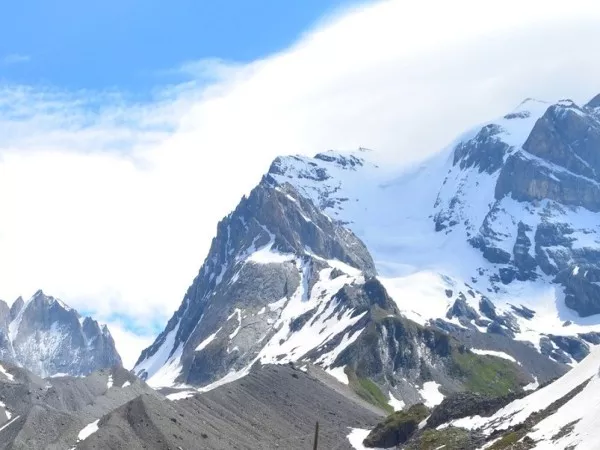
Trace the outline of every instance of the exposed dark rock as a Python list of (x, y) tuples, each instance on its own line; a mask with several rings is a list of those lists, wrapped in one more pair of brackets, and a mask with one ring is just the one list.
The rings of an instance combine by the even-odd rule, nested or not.
[(514, 338), (514, 332), (511, 330), (507, 328), (500, 323), (496, 321), (494, 321), (489, 325), (487, 329), (488, 333), (497, 334), (507, 337)]
[(509, 284), (517, 277), (517, 273), (515, 269), (511, 267), (503, 267), (499, 269), (499, 271), (500, 279), (503, 284)]
[(555, 349), (550, 338), (545, 336), (540, 338), (540, 351), (542, 354), (547, 356), (562, 364), (570, 364), (572, 361), (572, 359), (566, 352), (559, 348)]
[(316, 309), (312, 309), (294, 319), (295, 320), (291, 321), (289, 327), (291, 332), (295, 332), (303, 328), (306, 323), (315, 315), (316, 311)]
[[(536, 123), (523, 147), (528, 152), (544, 160), (554, 164), (582, 177), (599, 180), (600, 168), (600, 156), (598, 152), (600, 145), (600, 130), (595, 122), (585, 115), (576, 105), (572, 104), (568, 106), (556, 105), (550, 106), (546, 112)], [(564, 198), (556, 200), (563, 204), (568, 204)]]
[(532, 231), (530, 227), (522, 222), (519, 222), (517, 239), (513, 248), (513, 253), (514, 263), (519, 272), (518, 277), (522, 282), (529, 279), (535, 279), (535, 270), (538, 265), (534, 257), (529, 253), (532, 245), (531, 241), (526, 233)]
[(600, 333), (598, 332), (589, 332), (587, 333), (579, 333), (578, 336), (582, 339), (594, 345), (596, 345), (600, 344)]
[(435, 407), (427, 420), (427, 427), (432, 428), (437, 428), (438, 426), (456, 419), (478, 415), (483, 417), (487, 417), (493, 414), (498, 410), (514, 400), (523, 397), (526, 393), (512, 393), (505, 396), (498, 397), (494, 397), (468, 392), (462, 392), (453, 394), (443, 400), (441, 404)]
[(548, 335), (551, 341), (553, 342), (562, 350), (573, 357), (577, 362), (581, 361), (589, 354), (590, 350), (588, 345), (580, 339), (574, 337), (566, 336)]
[(465, 297), (463, 293), (460, 293), (458, 298), (455, 301), (452, 307), (448, 311), (446, 315), (447, 318), (450, 319), (454, 317), (463, 318), (467, 320), (471, 320), (475, 319), (479, 317), (479, 315), (472, 307), (468, 305)]
[[(235, 210), (218, 225), (217, 233), (205, 262), (177, 311), (152, 346), (142, 352), (136, 367), (156, 353), (167, 340), (168, 333), (177, 329), (173, 347), (165, 350), (170, 356), (179, 345), (183, 346), (181, 382), (203, 386), (223, 376), (235, 367), (239, 369), (253, 360), (259, 350), (275, 332), (273, 326), (278, 313), (267, 306), (283, 299), (288, 299), (302, 286), (309, 293), (318, 280), (320, 271), (328, 266), (323, 260), (339, 260), (364, 272), (368, 277), (375, 274), (374, 263), (366, 247), (354, 234), (329, 219), (311, 202), (302, 196), (289, 184), (279, 184), (268, 174), (248, 197), (243, 199)], [(374, 302), (388, 302), (377, 290), (378, 281), (368, 281), (361, 287), (348, 286), (348, 291), (357, 290), (345, 300), (364, 309), (369, 301), (365, 298), (372, 294)], [(258, 264), (244, 262), (249, 252), (268, 246), (274, 251), (289, 254), (291, 259), (280, 263)], [(236, 318), (228, 320), (236, 309), (255, 312), (264, 311), (242, 327), (235, 343), (230, 345), (228, 336), (234, 332), (238, 324)], [(226, 321), (229, 331), (218, 334), (207, 348), (200, 352), (195, 352), (198, 345), (222, 327)], [(333, 269), (329, 276), (335, 278), (342, 275), (341, 271)], [(296, 328), (305, 324), (304, 318), (290, 325)], [(145, 369), (138, 369), (136, 373), (143, 377), (149, 376)], [(299, 272), (297, 263), (302, 263), (304, 273)], [(235, 346), (238, 352), (230, 351)]]
[(533, 318), (535, 315), (535, 311), (532, 310), (522, 305), (518, 307), (513, 305), (510, 305), (511, 309), (517, 314), (524, 318), (529, 320)]
[(483, 256), (489, 261), (493, 263), (500, 264), (507, 264), (511, 258), (511, 254), (501, 249), (495, 247), (487, 246), (483, 249)]
[(590, 108), (600, 108), (600, 94), (597, 95), (585, 105)]
[(454, 165), (459, 164), (461, 169), (465, 169), (473, 167), (477, 168), (479, 172), (486, 172), (490, 174), (494, 173), (502, 167), (504, 156), (511, 149), (506, 143), (496, 137), (502, 130), (498, 125), (489, 125), (482, 128), (478, 134), (472, 139), (468, 141), (460, 143), (456, 148), (454, 154)]
[(12, 305), (10, 309), (10, 314), (11, 320), (14, 320), (22, 309), (25, 304), (23, 298), (19, 296)]
[(558, 274), (555, 281), (561, 283), (565, 288), (565, 304), (570, 308), (578, 312), (581, 317), (585, 317), (600, 313), (600, 268), (593, 266), (580, 266), (576, 265), (565, 269)]
[(479, 308), (480, 312), (489, 318), (489, 319), (494, 320), (498, 317), (496, 311), (494, 304), (487, 297), (483, 296), (481, 297), (479, 304)]

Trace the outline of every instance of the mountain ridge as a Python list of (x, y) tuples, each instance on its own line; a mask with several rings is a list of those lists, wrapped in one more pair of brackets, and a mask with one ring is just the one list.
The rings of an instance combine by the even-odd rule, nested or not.
[(39, 289), (26, 303), (20, 296), (10, 307), (0, 300), (0, 359), (20, 365), (42, 377), (61, 375), (83, 376), (99, 369), (123, 365), (118, 353), (113, 339), (106, 325), (101, 325), (90, 317), (81, 317), (78, 312), (58, 299), (45, 294)]

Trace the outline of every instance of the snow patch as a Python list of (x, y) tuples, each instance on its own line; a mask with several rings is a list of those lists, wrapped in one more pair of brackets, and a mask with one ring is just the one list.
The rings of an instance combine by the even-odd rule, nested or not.
[(478, 355), (482, 355), (493, 356), (500, 358), (505, 359), (518, 364), (518, 362), (515, 358), (508, 354), (500, 351), (487, 350), (479, 349), (473, 349), (472, 347), (471, 352), (472, 352)]
[(367, 437), (371, 430), (360, 429), (356, 428), (352, 428), (350, 434), (347, 435), (347, 439), (349, 440), (351, 446), (356, 450), (368, 450), (363, 444), (364, 439)]
[(215, 338), (222, 328), (219, 328), (217, 331), (209, 336), (204, 340), (196, 347), (195, 351), (198, 352), (202, 350), (208, 346)]
[(235, 338), (239, 332), (241, 328), (242, 322), (241, 310), (238, 308), (236, 308), (233, 314), (229, 316), (230, 317), (226, 320), (230, 320), (234, 315), (237, 315), (238, 325), (234, 332), (229, 335), (229, 339), (231, 340)]
[(393, 392), (389, 391), (389, 399), (388, 403), (394, 410), (395, 411), (401, 411), (405, 407), (405, 403), (401, 400), (397, 399), (392, 393)]
[(523, 388), (524, 391), (534, 391), (539, 388), (540, 385), (537, 377), (534, 377), (534, 381), (533, 382), (526, 385)]
[(341, 366), (339, 367), (332, 368), (330, 369), (326, 369), (326, 372), (335, 378), (340, 382), (347, 385), (349, 384), (349, 380), (344, 370), (345, 370), (345, 366)]
[(440, 385), (434, 381), (424, 382), (422, 389), (419, 390), (419, 392), (424, 401), (424, 403), (428, 408), (432, 408), (443, 402), (444, 396), (439, 390)]
[(270, 242), (265, 246), (253, 252), (246, 258), (246, 262), (247, 261), (259, 264), (280, 264), (286, 262), (295, 260), (295, 254), (283, 253), (273, 249), (274, 242), (274, 238), (272, 237)]
[(7, 409), (5, 404), (1, 401), (0, 402), (0, 407), (3, 408), (6, 416), (7, 421), (8, 420), (10, 420), (12, 416), (11, 412)]
[(78, 435), (78, 442), (86, 439), (93, 434), (98, 431), (98, 424), (100, 419), (97, 420), (89, 424), (80, 431)]
[(171, 394), (165, 396), (168, 400), (175, 401), (185, 399), (192, 397), (199, 393), (196, 391), (183, 391), (175, 393)]

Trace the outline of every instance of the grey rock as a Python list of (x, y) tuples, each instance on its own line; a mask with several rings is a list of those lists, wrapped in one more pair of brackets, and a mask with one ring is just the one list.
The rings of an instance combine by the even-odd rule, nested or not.
[(517, 314), (526, 319), (530, 320), (530, 319), (534, 318), (536, 312), (522, 305), (518, 306), (518, 307), (514, 305), (510, 305), (511, 309)]
[(20, 295), (14, 302), (11, 307), (10, 310), (10, 315), (11, 321), (15, 319), (20, 311), (21, 311), (25, 304), (24, 300)]
[(479, 315), (473, 308), (468, 305), (465, 297), (463, 293), (460, 293), (458, 298), (455, 301), (452, 306), (448, 311), (446, 315), (447, 318), (450, 319), (454, 317), (466, 319), (468, 321), (478, 319)]
[(600, 94), (599, 94), (596, 96), (586, 104), (586, 107), (591, 108), (600, 108)]
[(498, 316), (496, 312), (495, 306), (488, 297), (482, 296), (479, 303), (479, 311), (487, 317), (492, 320), (496, 320)]
[(518, 277), (521, 281), (530, 280), (535, 280), (536, 278), (535, 270), (538, 265), (534, 257), (529, 253), (532, 246), (532, 243), (526, 233), (532, 231), (530, 226), (527, 225), (522, 222), (519, 222), (517, 231), (518, 233), (516, 241), (513, 250), (513, 255), (514, 263), (519, 272)]
[(499, 397), (492, 397), (469, 392), (462, 392), (460, 393), (455, 393), (446, 398), (437, 406), (432, 410), (431, 414), (427, 419), (426, 426), (429, 428), (436, 428), (440, 425), (461, 418), (475, 416), (488, 417), (494, 414), (498, 410), (515, 400), (524, 396), (525, 392), (513, 393)]
[(313, 376), (288, 366), (264, 366), (250, 373), (247, 377), (204, 394), (173, 402), (169, 402), (156, 396), (143, 394), (104, 416), (99, 423), (99, 430), (79, 445), (82, 450), (95, 449), (193, 449), (200, 448), (209, 450), (250, 449), (305, 449), (311, 447), (316, 419), (320, 425), (319, 447), (352, 450), (347, 438), (349, 428), (371, 428), (382, 417), (362, 402), (349, 398), (350, 394), (345, 386), (338, 386), (335, 390)]
[(567, 336), (548, 335), (549, 339), (557, 345), (559, 349), (560, 349), (569, 355), (578, 362), (582, 361), (590, 352), (590, 348), (588, 344), (584, 341), (575, 337)]
[(505, 155), (512, 149), (507, 144), (496, 136), (502, 131), (499, 126), (491, 124), (482, 128), (476, 137), (466, 142), (461, 143), (455, 148), (453, 165), (458, 165), (463, 169), (474, 167), (478, 168), (479, 172), (486, 172), (490, 174), (494, 173), (502, 167)]
[(579, 333), (578, 336), (580, 338), (587, 342), (592, 343), (590, 344), (596, 345), (600, 344), (600, 333), (598, 332), (589, 332), (587, 333)]
[(5, 323), (0, 323), (0, 356), (6, 361), (20, 364), (40, 376), (46, 377), (58, 374), (77, 376), (89, 374), (97, 370), (122, 365), (121, 359), (116, 349), (114, 341), (108, 329), (89, 317), (84, 319), (75, 311), (57, 299), (46, 295), (40, 290), (25, 304), (17, 299), (10, 311), (0, 308)]
[(6, 419), (0, 410), (0, 449), (31, 450), (62, 450), (75, 446), (79, 432), (86, 426), (113, 410), (143, 393), (147, 395), (156, 396), (160, 395), (122, 368), (98, 371), (86, 377), (61, 377), (42, 379), (27, 370), (2, 362), (3, 367), (12, 374), (14, 380), (0, 380), (0, 400), (6, 405), (4, 409), (10, 411), (11, 419)]
[(562, 270), (557, 276), (555, 280), (565, 286), (565, 304), (570, 308), (578, 312), (581, 317), (585, 317), (600, 313), (600, 268), (588, 265), (582, 266), (575, 265)]

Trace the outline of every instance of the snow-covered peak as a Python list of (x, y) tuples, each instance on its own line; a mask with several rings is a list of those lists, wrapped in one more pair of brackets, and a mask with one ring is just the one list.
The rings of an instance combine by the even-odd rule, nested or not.
[(7, 330), (0, 329), (3, 339), (0, 339), (0, 358), (20, 365), (43, 377), (51, 376), (57, 373), (63, 373), (76, 376), (88, 374), (97, 369), (121, 365), (121, 360), (117, 352), (112, 338), (106, 327), (102, 331), (99, 324), (91, 318), (82, 318), (77, 311), (67, 305), (59, 299), (45, 294), (42, 290), (38, 290), (27, 302), (16, 301), (11, 310)]

